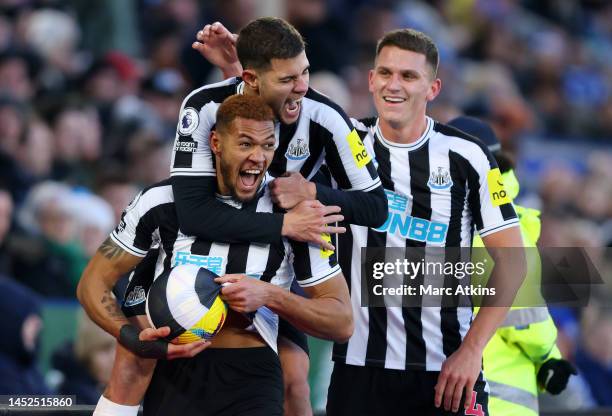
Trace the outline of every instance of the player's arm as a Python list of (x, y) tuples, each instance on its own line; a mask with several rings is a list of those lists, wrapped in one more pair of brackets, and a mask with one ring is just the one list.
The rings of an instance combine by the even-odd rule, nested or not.
[(101, 245), (86, 267), (82, 275), (77, 288), (77, 297), (90, 318), (111, 335), (118, 338), (122, 326), (130, 323), (121, 310), (111, 290), (120, 278), (134, 268), (141, 262), (142, 258), (130, 254), (117, 245), (109, 236)]
[(149, 328), (142, 331), (130, 323), (121, 310), (111, 290), (122, 275), (130, 271), (140, 263), (142, 257), (134, 256), (123, 249), (109, 237), (102, 244), (88, 264), (82, 275), (77, 288), (77, 297), (86, 312), (94, 322), (113, 336), (124, 346), (137, 355), (144, 358), (172, 358), (191, 357), (202, 351), (208, 344), (203, 342), (199, 342), (183, 345), (175, 345), (158, 339), (167, 336), (171, 330), (167, 327), (157, 329)]
[(224, 300), (236, 311), (246, 313), (254, 311), (262, 306), (266, 306), (296, 327), (310, 335), (339, 342), (346, 342), (353, 333), (353, 320), (349, 294), (345, 279), (340, 271), (335, 276), (319, 284), (303, 288), (309, 298), (296, 295), (278, 286), (242, 275), (228, 275), (215, 279), (219, 283), (232, 283), (223, 288), (222, 292)]
[(236, 51), (236, 46), (237, 35), (232, 33), (228, 30), (219, 22), (205, 25), (196, 35), (196, 41), (192, 43), (192, 48), (196, 50), (206, 59), (212, 64), (221, 70), (224, 78), (236, 77), (241, 75), (243, 69), (238, 59)]
[[(487, 287), (495, 290), (495, 296), (485, 296), (480, 310), (470, 327), (460, 347), (443, 363), (435, 390), (435, 403), (437, 407), (443, 405), (446, 410), (457, 411), (463, 392), (468, 399), (472, 396), (473, 387), (480, 372), (483, 350), (493, 334), (504, 319), (526, 275), (527, 267), (524, 246), (520, 231), (518, 219), (510, 200), (504, 191), (502, 177), (495, 160), (486, 147), (479, 143), (465, 146), (470, 151), (463, 156), (469, 161), (467, 184), (469, 190), (468, 203), (475, 225), (494, 264)], [(469, 400), (465, 400), (465, 408), (470, 405)]]
[[(197, 236), (210, 241), (228, 242), (247, 242), (274, 243), (279, 241), (281, 236), (318, 245), (330, 250), (335, 248), (321, 237), (321, 233), (344, 233), (344, 228), (327, 225), (343, 220), (343, 216), (339, 215), (340, 208), (336, 206), (325, 206), (315, 201), (302, 204), (297, 209), (285, 214), (259, 213), (236, 209), (215, 199), (216, 181), (214, 177), (173, 176), (171, 180), (177, 213), (181, 229), (185, 234)], [(207, 218), (215, 218), (208, 222)]]
[[(280, 178), (276, 182), (276, 196), (288, 201), (279, 203), (280, 208), (290, 209), (302, 200), (319, 200), (325, 205), (339, 206), (343, 215), (348, 223), (372, 227), (379, 227), (387, 219), (387, 200), (379, 180), (373, 163), (358, 134), (342, 109), (330, 101), (337, 112), (329, 123), (334, 138), (326, 144), (326, 158), (332, 174), (342, 189), (352, 191), (349, 193), (318, 183), (307, 188), (296, 188), (296, 180)], [(231, 34), (219, 21), (206, 26), (196, 34), (197, 41), (191, 46), (201, 53), (204, 58), (222, 70), (225, 78), (242, 75), (242, 71), (235, 49), (236, 34)], [(282, 233), (287, 237), (297, 241), (308, 241), (299, 236)], [(359, 168), (354, 166), (355, 162)]]

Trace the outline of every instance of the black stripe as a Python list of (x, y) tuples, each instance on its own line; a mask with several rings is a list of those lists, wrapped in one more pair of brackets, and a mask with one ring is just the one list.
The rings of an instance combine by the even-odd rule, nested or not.
[(164, 262), (164, 270), (169, 270), (172, 266), (171, 262), (172, 260), (174, 249), (174, 245), (178, 237), (179, 227), (178, 220), (174, 204), (168, 204), (169, 207), (160, 212), (157, 218), (157, 223), (159, 230), (161, 244), (166, 255)]
[[(337, 241), (336, 250), (338, 254), (339, 262), (349, 290), (352, 296), (351, 277), (352, 271), (351, 267), (352, 261), (353, 239), (352, 230), (349, 224), (344, 222), (339, 225), (346, 227), (346, 233), (337, 236)], [(332, 357), (336, 360), (341, 360), (345, 362), (348, 346), (348, 342), (342, 344), (338, 343), (334, 343)], [(355, 290), (361, 290), (358, 286)]]
[(450, 175), (453, 183), (450, 190), (451, 198), (451, 205), (450, 216), (445, 245), (447, 247), (457, 247), (461, 246), (461, 227), (463, 211), (467, 192), (466, 185), (466, 181), (468, 173), (469, 162), (459, 154), (450, 150), (449, 151)]
[(394, 184), (391, 178), (391, 170), (390, 153), (389, 149), (385, 146), (381, 144), (379, 140), (375, 140), (374, 145), (374, 151), (376, 158), (378, 162), (378, 175), (381, 181), (383, 188), (394, 192)]
[(308, 178), (315, 173), (313, 170), (323, 151), (324, 145), (330, 137), (331, 133), (321, 125), (310, 119), (309, 126), (309, 136), (308, 141), (310, 154), (300, 170), (301, 174), (306, 178)]
[(269, 250), (267, 263), (264, 271), (261, 276), (260, 280), (267, 282), (270, 282), (277, 272), (280, 267), (285, 256), (285, 249), (283, 243), (278, 243), (270, 246)]
[(364, 118), (358, 119), (359, 122), (363, 124), (368, 128), (371, 128), (375, 126), (376, 125), (377, 117), (366, 117), (368, 118)]
[(333, 139), (333, 134), (323, 127), (320, 132), (325, 135), (325, 150), (326, 154), (325, 159), (334, 179), (338, 185), (339, 188), (344, 189), (351, 189), (352, 185), (344, 166), (342, 159), (339, 154), (337, 146)]
[[(444, 274), (444, 283), (445, 293), (442, 297), (442, 303), (440, 311), (442, 340), (443, 351), (447, 358), (458, 349), (461, 343), (460, 324), (458, 318), (458, 308), (454, 305), (458, 305), (459, 299), (459, 295), (447, 295), (445, 291), (451, 289), (451, 293), (454, 293), (459, 284), (458, 279), (452, 274)], [(461, 262), (461, 249), (456, 247), (445, 247), (445, 264), (451, 263), (454, 264)]]
[(311, 265), (309, 252), (308, 247), (308, 243), (296, 242), (291, 240), (290, 242), (294, 255), (294, 261), (293, 265), (296, 278), (299, 281), (313, 276)]
[(483, 220), (481, 212), (480, 187), (480, 183), (479, 181), (480, 177), (478, 173), (470, 163), (467, 167), (468, 198), (468, 205), (472, 214), (473, 222), (478, 230), (483, 229)]
[(285, 173), (287, 168), (287, 160), (285, 155), (288, 148), (289, 144), (297, 130), (298, 123), (294, 123), (290, 125), (282, 124), (281, 122), (279, 129), (279, 139), (278, 147), (275, 151), (273, 159), (268, 170), (271, 175), (275, 177), (278, 177)]
[[(369, 326), (368, 339), (366, 353), (366, 364), (370, 364), (378, 366), (385, 362), (387, 343), (386, 332), (387, 334), (387, 311), (386, 307), (368, 307), (369, 319)], [(370, 228), (368, 230), (367, 247), (386, 247), (386, 232), (378, 232)], [(372, 262), (385, 262), (384, 253), (383, 249), (378, 255), (367, 259)], [(373, 293), (372, 287), (374, 283), (373, 279), (366, 279), (367, 289), (367, 293)], [(362, 279), (362, 286), (364, 283)], [(362, 294), (364, 293), (363, 287)]]
[(503, 204), (499, 207), (501, 211), (502, 216), (505, 222), (506, 221), (515, 218), (517, 218), (517, 215), (511, 203), (505, 203), (507, 204)]
[(250, 244), (240, 243), (233, 243), (230, 244), (227, 256), (227, 260), (226, 273), (244, 273), (246, 270), (248, 256)]
[(176, 214), (174, 212), (174, 203), (162, 203), (150, 209), (143, 215), (139, 218), (135, 230), (135, 234), (133, 244), (136, 247), (144, 251), (148, 251), (151, 247), (152, 243), (152, 234), (158, 227), (160, 223), (160, 219), (167, 219), (172, 222), (172, 217), (176, 218)]
[(192, 244), (190, 250), (192, 254), (199, 255), (208, 256), (210, 252), (212, 244), (212, 242), (196, 238), (194, 242)]

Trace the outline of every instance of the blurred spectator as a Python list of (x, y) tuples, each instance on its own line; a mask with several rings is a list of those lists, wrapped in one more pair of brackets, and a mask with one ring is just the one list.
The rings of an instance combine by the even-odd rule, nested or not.
[(589, 385), (592, 395), (599, 406), (612, 407), (612, 397), (609, 392), (612, 385), (612, 309), (601, 304), (593, 303), (584, 310), (580, 338), (581, 342), (576, 353), (576, 363)]
[(34, 96), (36, 87), (35, 79), (37, 75), (37, 69), (41, 64), (33, 53), (22, 50), (9, 50), (0, 51), (0, 94), (7, 94), (16, 99), (23, 100), (29, 100)]
[(84, 190), (72, 194), (71, 203), (73, 206), (72, 214), (75, 219), (77, 226), (77, 239), (84, 254), (88, 259), (92, 257), (100, 246), (108, 236), (116, 224), (113, 210), (110, 204), (101, 197)]
[(13, 215), (13, 201), (11, 195), (7, 190), (0, 188), (0, 275), (6, 276), (10, 275), (10, 262), (11, 260), (6, 249), (6, 237), (11, 227)]
[(0, 276), (0, 309), (2, 336), (0, 340), (0, 392), (11, 395), (22, 394), (38, 395), (51, 393), (45, 383), (41, 374), (36, 367), (39, 350), (39, 335), (42, 328), (42, 323), (39, 297), (30, 290), (12, 279), (5, 276)]
[(79, 321), (76, 339), (68, 342), (61, 346), (53, 353), (52, 362), (53, 368), (60, 371), (63, 377), (58, 389), (58, 394), (76, 396), (76, 404), (96, 404), (105, 386), (109, 382), (115, 354), (116, 343), (114, 338), (103, 330), (81, 311)]
[(93, 180), (93, 173), (101, 155), (102, 137), (102, 129), (98, 115), (92, 107), (72, 106), (67, 106), (57, 114), (53, 123), (55, 143), (55, 158), (52, 177), (55, 179), (80, 184), (90, 185)]
[(96, 181), (96, 193), (109, 203), (112, 208), (114, 216), (113, 224), (119, 224), (123, 211), (137, 194), (139, 190), (133, 183), (129, 181), (126, 174), (115, 171), (110, 171), (101, 174)]
[(35, 186), (30, 193), (18, 215), (18, 220), (25, 231), (13, 236), (11, 243), (11, 251), (16, 278), (43, 295), (74, 298), (77, 284), (87, 260), (82, 245), (78, 240), (78, 224), (75, 213), (79, 208), (69, 187), (60, 183), (47, 181)]
[(142, 132), (130, 139), (128, 150), (128, 159), (127, 163), (130, 181), (136, 184), (140, 187), (144, 187), (169, 177), (169, 171), (171, 150), (170, 145), (165, 144), (157, 137), (146, 132)]

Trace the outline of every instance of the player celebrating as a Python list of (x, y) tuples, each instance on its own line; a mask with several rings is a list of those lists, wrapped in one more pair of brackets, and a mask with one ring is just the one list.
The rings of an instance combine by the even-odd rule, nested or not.
[[(285, 238), (273, 244), (242, 243), (226, 244), (187, 236), (180, 232), (170, 182), (164, 181), (144, 190), (127, 208), (119, 225), (95, 255), (86, 269), (78, 288), (78, 296), (89, 315), (101, 326), (119, 339), (120, 343), (134, 353), (151, 358), (191, 357), (210, 345), (204, 341), (177, 347), (155, 339), (168, 334), (168, 328), (147, 329), (139, 333), (110, 302), (115, 302), (106, 295), (120, 276), (135, 267), (158, 238), (163, 269), (167, 270), (185, 260), (209, 264), (219, 259), (220, 283), (233, 283), (221, 291), (230, 308), (240, 312), (252, 312), (266, 306), (300, 329), (317, 336), (344, 341), (352, 331), (352, 318), (346, 284), (333, 254), (325, 254), (317, 247), (311, 246), (301, 252), (302, 245), (292, 246)], [(240, 315), (230, 311), (225, 325), (205, 352), (187, 360), (159, 360), (144, 401), (144, 415), (189, 414), (245, 414), (282, 415), (282, 378), (278, 356), (268, 347), (261, 336), (245, 329), (249, 323)], [(219, 107), (216, 131), (210, 137), (217, 167), (216, 180), (220, 199), (236, 210), (270, 212), (273, 206), (266, 171), (273, 158), (275, 142), (272, 110), (259, 97), (238, 95), (228, 99)], [(133, 360), (130, 367), (118, 367), (116, 359), (115, 370), (132, 377), (134, 393), (147, 387), (153, 363)], [(96, 411), (100, 414), (136, 414), (139, 406), (121, 406), (110, 402), (102, 397)], [(287, 290), (295, 274), (300, 284), (311, 298), (307, 299), (292, 294)], [(263, 324), (275, 337), (278, 329), (273, 320)], [(317, 201), (305, 201), (293, 208), (299, 210), (306, 205), (321, 207)], [(253, 175), (252, 181), (244, 182), (243, 175)], [(335, 215), (330, 220), (341, 220), (343, 216)], [(271, 348), (277, 347), (268, 339)]]
[[(241, 30), (235, 43), (242, 78), (237, 77), (196, 89), (183, 101), (175, 142), (171, 168), (171, 178), (181, 229), (188, 234), (230, 242), (243, 241), (273, 243), (282, 235), (298, 241), (308, 241), (330, 249), (334, 248), (321, 235), (321, 226), (314, 226), (307, 229), (297, 229), (291, 220), (279, 212), (271, 214), (236, 212), (215, 200), (215, 169), (208, 139), (215, 125), (216, 107), (227, 97), (234, 94), (259, 95), (271, 106), (278, 121), (275, 132), (278, 139), (278, 145), (269, 173), (276, 178), (288, 172), (297, 172), (301, 174), (277, 179), (272, 186), (272, 196), (281, 209), (289, 209), (296, 205), (295, 198), (279, 197), (285, 190), (295, 188), (303, 190), (302, 199), (316, 199), (327, 205), (339, 205), (347, 221), (366, 226), (378, 226), (384, 222), (386, 213), (386, 199), (372, 161), (350, 121), (341, 108), (328, 98), (309, 88), (309, 63), (305, 53), (304, 41), (298, 31), (282, 19), (267, 17), (253, 20)], [(310, 179), (323, 163), (327, 164), (339, 188), (352, 191), (344, 192), (306, 182), (302, 177)], [(220, 219), (214, 226), (200, 220), (203, 214)], [(248, 183), (254, 178), (244, 174), (242, 180)]]
[[(521, 250), (495, 250), (495, 282), (505, 297), (505, 308), (485, 307), (472, 324), (472, 308), (439, 306), (416, 308), (384, 307), (361, 307), (361, 247), (470, 247), (474, 228), (480, 233), (487, 248), (522, 247), (517, 217), (508, 198), (500, 197), (501, 177), (493, 157), (481, 142), (457, 130), (441, 124), (426, 116), (427, 103), (437, 97), (442, 83), (437, 77), (438, 53), (435, 44), (423, 33), (406, 29), (388, 33), (378, 42), (375, 67), (369, 74), (369, 85), (379, 117), (361, 122), (355, 121), (370, 153), (375, 153), (378, 172), (389, 201), (389, 220), (380, 229), (351, 225), (347, 233), (339, 237), (339, 260), (349, 284), (355, 320), (355, 331), (348, 344), (335, 344), (333, 356), (335, 362), (328, 398), (327, 415), (379, 415), (406, 413), (443, 415), (457, 412), (462, 401), (466, 414), (487, 414), (487, 388), (481, 374), (482, 350), (504, 316), (524, 276), (524, 261)], [(231, 39), (219, 26), (215, 32), (209, 25), (199, 37), (215, 45), (214, 35), (221, 33), (224, 42), (218, 41), (216, 55), (195, 45), (208, 58), (231, 72)], [(284, 197), (295, 198), (300, 189), (294, 188)], [(225, 45), (225, 55), (219, 53), (219, 45)]]

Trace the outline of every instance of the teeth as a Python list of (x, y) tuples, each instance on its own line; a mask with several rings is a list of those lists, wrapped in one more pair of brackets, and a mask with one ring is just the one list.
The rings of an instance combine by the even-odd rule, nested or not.
[(260, 170), (256, 170), (250, 169), (252, 170), (245, 170), (244, 172), (248, 174), (258, 175), (262, 172)]
[(385, 101), (396, 103), (403, 102), (406, 100), (402, 98), (392, 97), (383, 97)]

